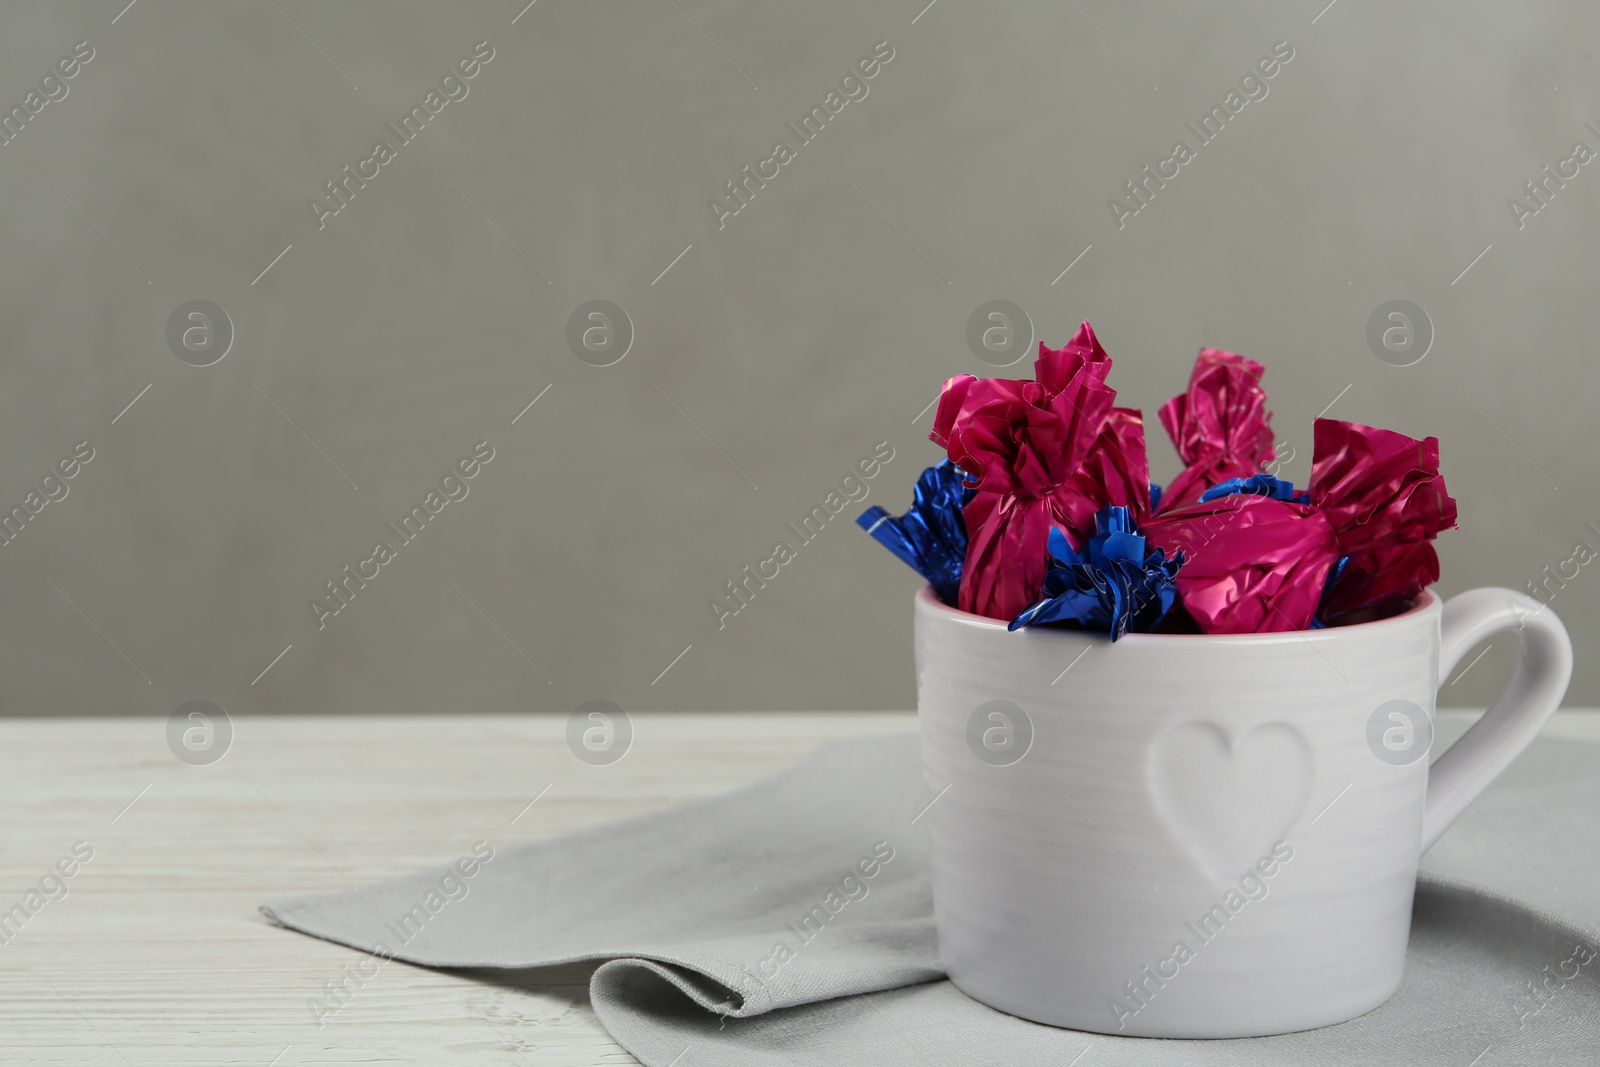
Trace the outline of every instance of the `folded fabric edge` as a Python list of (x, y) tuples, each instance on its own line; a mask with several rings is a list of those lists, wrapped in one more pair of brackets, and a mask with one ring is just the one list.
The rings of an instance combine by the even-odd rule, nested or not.
[(498, 962), (460, 958), (446, 962), (423, 962), (401, 953), (385, 954), (372, 945), (317, 930), (264, 904), (258, 910), (274, 925), (362, 952), (386, 961), (394, 960), (429, 969), (522, 972), (572, 964), (600, 963), (591, 980), (591, 1000), (598, 989), (620, 990), (629, 983), (623, 979), (642, 970), (659, 976), (692, 1000), (700, 1008), (724, 1017), (745, 1018), (823, 1001), (870, 994), (945, 979), (942, 971), (924, 968), (886, 971), (880, 982), (866, 982), (855, 988), (809, 999), (758, 999), (753, 1005), (746, 992), (730, 985), (706, 970), (704, 957), (693, 959), (665, 954), (599, 950), (592, 952), (554, 957), (521, 967)]
[(661, 960), (643, 957), (626, 957), (607, 960), (591, 976), (590, 987), (591, 1005), (598, 996), (625, 988), (639, 971), (647, 971), (666, 981), (704, 1010), (726, 1017), (738, 1017), (744, 1014), (744, 998), (735, 991), (711, 979), (700, 970)]
[(907, 981), (897, 981), (878, 988), (865, 988), (835, 997), (825, 997), (752, 1012), (747, 1010), (724, 1010), (697, 991), (692, 980), (699, 973), (683, 974), (649, 959), (621, 958), (606, 962), (593, 973), (590, 985), (590, 1003), (595, 1015), (609, 1036), (647, 1067), (676, 1067), (695, 1043), (705, 1040), (701, 1022), (687, 1018), (673, 993), (681, 993), (693, 1003), (720, 1018), (716, 1029), (720, 1032), (727, 1019), (749, 1019), (773, 1012), (802, 1011), (827, 1002), (873, 996), (949, 981), (942, 973), (932, 973)]
[(572, 964), (601, 963), (601, 969), (616, 964), (646, 968), (666, 979), (703, 1009), (722, 1015), (738, 1015), (744, 1012), (745, 1000), (741, 993), (725, 985), (688, 960), (661, 956), (641, 956), (604, 951), (555, 957), (524, 967), (508, 967), (501, 963), (463, 958), (446, 963), (416, 961), (401, 953), (385, 954), (372, 945), (315, 930), (263, 904), (259, 910), (274, 925), (362, 952), (386, 961), (395, 960), (415, 966), (438, 970), (464, 970), (522, 972)]

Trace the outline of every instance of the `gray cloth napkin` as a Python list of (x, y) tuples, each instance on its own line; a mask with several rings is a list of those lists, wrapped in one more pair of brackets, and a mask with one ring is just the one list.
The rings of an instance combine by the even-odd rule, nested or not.
[(572, 961), (606, 960), (592, 975), (591, 1002), (611, 1036), (650, 1067), (762, 1067), (769, 1065), (1081, 1064), (1088, 1067), (1116, 1064), (1431, 1064), (1482, 1067), (1510, 1064), (1594, 1064), (1600, 1056), (1600, 940), (1584, 926), (1599, 914), (1600, 862), (1592, 829), (1600, 818), (1600, 746), (1564, 741), (1538, 741), (1426, 857), (1417, 893), (1405, 982), (1386, 1005), (1347, 1024), (1278, 1037), (1217, 1041), (1177, 1041), (1108, 1037), (1033, 1024), (980, 1005), (943, 980), (937, 957), (922, 812), (934, 794), (923, 782), (915, 737), (831, 744), (774, 779), (730, 795), (548, 842), (464, 858), (457, 865), (359, 890), (273, 902), (262, 911), (283, 926), (384, 956), (440, 968), (530, 968)]

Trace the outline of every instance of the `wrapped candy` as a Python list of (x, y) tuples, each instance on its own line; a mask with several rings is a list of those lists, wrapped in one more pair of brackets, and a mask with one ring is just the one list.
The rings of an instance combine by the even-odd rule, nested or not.
[(1193, 368), (1187, 392), (1169, 400), (1157, 413), (1186, 467), (1161, 493), (1161, 508), (1170, 510), (1197, 501), (1206, 489), (1230, 479), (1248, 477), (1261, 471), (1275, 459), (1274, 440), (1265, 394), (1259, 383), (1264, 368), (1258, 363), (1235, 353), (1202, 347)]
[(1172, 608), (1177, 594), (1173, 580), (1184, 562), (1181, 552), (1169, 560), (1160, 549), (1147, 550), (1145, 537), (1137, 533), (1129, 507), (1107, 505), (1095, 514), (1097, 533), (1088, 540), (1086, 553), (1081, 557), (1060, 528), (1052, 529), (1048, 538), (1052, 562), (1043, 586), (1043, 599), (1016, 617), (1007, 628), (1012, 631), (1028, 625), (1061, 624), (1071, 628), (1108, 633), (1112, 642), (1129, 632), (1151, 632)]
[(1135, 525), (1143, 522), (1153, 510), (1142, 413), (1136, 409), (1113, 407), (1099, 435), (1079, 469), (1069, 478), (1060, 495), (1063, 511), (1067, 518), (1064, 532), (1079, 551), (1095, 531), (1095, 516), (1107, 504), (1127, 508)]
[(980, 379), (968, 374), (958, 375), (944, 382), (930, 438), (948, 451), (951, 460), (959, 465), (966, 450), (963, 441), (964, 435), (982, 408), (994, 416), (1002, 405), (1037, 404), (1050, 401), (1073, 386), (1078, 374), (1086, 368), (1093, 379), (1103, 384), (1111, 366), (1109, 358), (1086, 321), (1071, 341), (1060, 349), (1050, 349), (1041, 341), (1034, 380)]
[(1276, 457), (1260, 364), (1235, 353), (1202, 348), (1186, 389), (1158, 413), (1186, 466), (1164, 490), (1150, 483), (1142, 415), (1117, 406), (1107, 379), (1112, 363), (1087, 321), (1060, 350), (1041, 344), (1032, 379), (1007, 380), (958, 375), (945, 383), (930, 437), (947, 451), (948, 460), (923, 472), (911, 510), (898, 518), (872, 507), (857, 522), (928, 580), (942, 600), (970, 613), (1009, 621), (1009, 628), (1057, 624), (1121, 635), (1146, 630), (1224, 634), (1291, 631), (1355, 622), (1401, 606), (1439, 576), (1433, 538), (1456, 521), (1456, 505), (1439, 474), (1439, 442), (1335, 420), (1316, 420), (1312, 478), (1305, 491), (1264, 471)]
[[(1037, 599), (1048, 568), (1048, 536), (1053, 526), (1065, 526), (1083, 538), (1086, 522), (1103, 503), (1100, 483), (1090, 486), (1098, 494), (1089, 507), (1084, 504), (1084, 485), (1071, 478), (1101, 444), (1116, 393), (1104, 383), (1111, 365), (1088, 323), (1084, 323), (1071, 342), (1058, 351), (1043, 346), (1035, 366), (1036, 380), (977, 379), (965, 374), (946, 381), (930, 437), (945, 447), (951, 461), (972, 474), (974, 494), (964, 513), (970, 537), (958, 599), (960, 609), (993, 618), (1012, 619)], [(1124, 463), (1108, 439), (1104, 445), (1109, 465)]]
[(1396, 432), (1338, 420), (1320, 419), (1315, 421), (1310, 495), (1312, 502), (1326, 514), (1336, 535), (1340, 554), (1350, 561), (1331, 588), (1321, 613), (1325, 620), (1411, 599), (1439, 577), (1438, 558), (1431, 542), (1442, 529), (1456, 527), (1457, 503), (1447, 492), (1439, 468), (1438, 438), (1418, 440)]
[(923, 472), (915, 487), (913, 504), (902, 517), (889, 516), (880, 506), (873, 506), (857, 518), (858, 525), (929, 581), (942, 601), (953, 606), (956, 602), (968, 540), (962, 509), (973, 493), (964, 484), (966, 473), (947, 459)]
[(1238, 493), (1163, 511), (1148, 522), (1143, 531), (1149, 543), (1183, 555), (1185, 562), (1175, 581), (1181, 604), (1203, 634), (1225, 634), (1290, 631), (1308, 628), (1316, 616), (1329, 573), (1340, 554), (1329, 519), (1316, 507), (1261, 495)]

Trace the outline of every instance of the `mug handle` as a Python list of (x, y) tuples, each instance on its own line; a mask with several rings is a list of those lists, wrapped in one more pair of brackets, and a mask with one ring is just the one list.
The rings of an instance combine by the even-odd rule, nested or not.
[(1439, 679), (1442, 684), (1472, 646), (1496, 633), (1515, 630), (1521, 641), (1521, 656), (1512, 681), (1495, 705), (1430, 766), (1423, 821), (1422, 850), (1430, 848), (1488, 785), (1536, 738), (1565, 695), (1573, 664), (1571, 641), (1562, 623), (1546, 605), (1517, 591), (1496, 587), (1483, 587), (1459, 594), (1442, 605)]

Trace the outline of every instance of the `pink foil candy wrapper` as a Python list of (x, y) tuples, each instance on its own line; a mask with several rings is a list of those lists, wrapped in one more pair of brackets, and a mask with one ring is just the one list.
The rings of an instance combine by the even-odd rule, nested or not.
[(1070, 342), (1056, 351), (1041, 344), (1033, 380), (978, 379), (964, 374), (946, 381), (930, 438), (946, 448), (950, 460), (974, 476), (975, 495), (962, 511), (970, 537), (957, 606), (967, 612), (1010, 621), (1038, 599), (1048, 568), (1048, 539), (1051, 526), (1061, 526), (1079, 541), (1093, 533), (1093, 516), (1104, 501), (1105, 489), (1074, 477), (1093, 455), (1097, 466), (1120, 470), (1125, 460), (1100, 458), (1100, 452), (1126, 455), (1127, 419), (1121, 417), (1106, 437), (1115, 393), (1104, 381), (1112, 365), (1086, 322)]
[(1150, 545), (1184, 553), (1185, 560), (1175, 579), (1181, 603), (1203, 634), (1226, 634), (1294, 631), (1308, 628), (1316, 614), (1330, 571), (1339, 555), (1333, 528), (1325, 514), (1315, 507), (1258, 495), (1236, 494), (1162, 511), (1141, 529)]
[(1313, 462), (1310, 489), (1312, 503), (1327, 514), (1338, 541), (1339, 553), (1351, 559), (1329, 593), (1323, 616), (1331, 618), (1412, 598), (1439, 577), (1438, 558), (1431, 542), (1441, 530), (1456, 527), (1457, 502), (1449, 495), (1439, 469), (1439, 443), (1433, 436), (1420, 440), (1392, 431), (1338, 420), (1318, 419), (1314, 426)]
[(1040, 354), (1034, 364), (1036, 381), (1052, 393), (1064, 390), (1084, 364), (1105, 364), (1105, 369), (1100, 376), (1103, 381), (1112, 363), (1089, 323), (1086, 320), (1071, 339), (1059, 349), (1051, 349), (1040, 341)]
[(1150, 515), (1150, 485), (1142, 413), (1136, 409), (1113, 408), (1084, 462), (1057, 494), (1066, 521), (1061, 524), (1074, 550), (1082, 551), (1096, 531), (1094, 516), (1105, 504), (1127, 507), (1136, 528), (1145, 523)]
[[(1135, 524), (1143, 522), (1150, 512), (1149, 474), (1142, 413), (1136, 409), (1113, 407), (1083, 462), (1054, 496), (1065, 520), (1060, 524), (1075, 550), (1082, 550), (1096, 531), (1095, 514), (1107, 504), (1128, 507)], [(1047, 389), (1065, 388), (1083, 365), (1102, 366), (1108, 370), (1112, 364), (1088, 322), (1084, 322), (1073, 338), (1059, 350), (1051, 350), (1041, 342), (1039, 359), (1035, 363), (1036, 380)]]
[(1163, 491), (1160, 510), (1165, 511), (1194, 503), (1207, 488), (1236, 477), (1247, 477), (1264, 471), (1275, 458), (1274, 437), (1260, 379), (1264, 369), (1261, 364), (1235, 353), (1203, 347), (1196, 358), (1187, 392), (1169, 400), (1157, 413), (1186, 467)]

